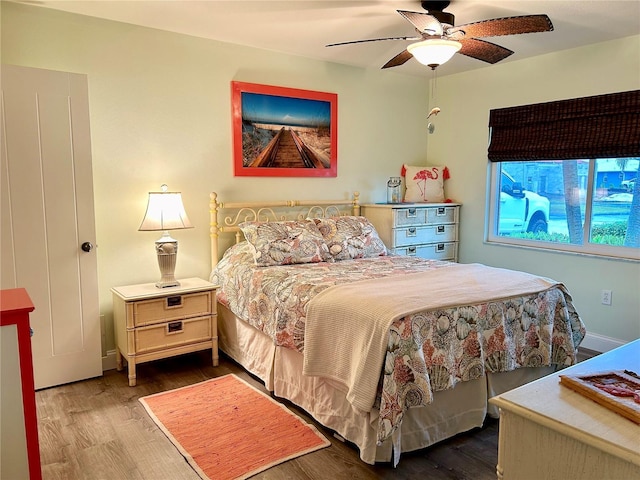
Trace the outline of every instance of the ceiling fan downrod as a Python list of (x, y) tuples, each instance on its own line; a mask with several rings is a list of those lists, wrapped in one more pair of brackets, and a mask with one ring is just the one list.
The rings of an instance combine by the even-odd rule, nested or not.
[(455, 25), (455, 16), (450, 13), (442, 11), (450, 5), (450, 1), (426, 0), (421, 2), (422, 8), (426, 10), (430, 15), (434, 17), (442, 24), (453, 26)]

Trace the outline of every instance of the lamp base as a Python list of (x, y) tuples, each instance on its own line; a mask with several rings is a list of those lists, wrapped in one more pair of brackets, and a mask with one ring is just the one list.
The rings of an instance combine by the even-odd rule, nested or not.
[(180, 282), (174, 279), (173, 280), (169, 280), (165, 281), (163, 280), (156, 282), (155, 286), (158, 288), (163, 288), (180, 286)]
[(175, 278), (174, 274), (176, 262), (178, 246), (178, 242), (169, 236), (167, 231), (166, 234), (155, 242), (156, 250), (158, 259), (158, 263), (162, 277), (155, 285), (158, 288), (165, 288), (179, 286), (180, 284)]

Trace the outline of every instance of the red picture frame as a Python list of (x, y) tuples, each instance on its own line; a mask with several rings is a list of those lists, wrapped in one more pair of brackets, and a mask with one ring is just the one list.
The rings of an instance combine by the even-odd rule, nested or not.
[(232, 91), (232, 110), (234, 165), (234, 176), (318, 177), (337, 177), (337, 94), (275, 86), (232, 81), (231, 85)]

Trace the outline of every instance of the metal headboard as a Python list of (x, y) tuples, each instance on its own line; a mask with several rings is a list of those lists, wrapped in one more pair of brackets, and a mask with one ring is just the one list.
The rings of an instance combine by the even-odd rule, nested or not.
[[(223, 233), (235, 233), (235, 243), (242, 240), (242, 233), (238, 225), (246, 221), (272, 221), (299, 220), (307, 218), (320, 218), (343, 215), (360, 215), (359, 192), (354, 192), (352, 199), (340, 200), (297, 200), (254, 202), (219, 202), (217, 193), (213, 191), (210, 195), (210, 228), (211, 250), (211, 263), (212, 269), (216, 266), (220, 257), (219, 246), (219, 236)], [(220, 210), (225, 210), (225, 216), (220, 219), (219, 214)]]

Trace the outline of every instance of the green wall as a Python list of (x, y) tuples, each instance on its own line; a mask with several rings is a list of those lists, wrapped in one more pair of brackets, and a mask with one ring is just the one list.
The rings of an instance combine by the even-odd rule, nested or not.
[[(430, 107), (431, 72), (419, 77), (402, 74), (401, 70), (362, 69), (61, 12), (35, 6), (1, 2), (1, 55), (4, 63), (88, 74), (89, 84), (97, 234), (100, 307), (105, 319), (104, 355), (114, 349), (110, 287), (156, 281), (159, 274), (153, 247), (155, 232), (137, 232), (146, 206), (147, 193), (167, 182), (171, 190), (181, 191), (194, 229), (176, 232), (181, 248), (175, 275), (209, 277), (209, 192), (217, 191), (223, 201), (275, 198), (344, 198), (359, 190), (363, 203), (384, 200), (386, 179), (399, 173), (402, 164), (448, 164), (452, 178), (446, 182), (447, 196), (462, 203), (461, 260), (515, 268), (556, 278), (567, 284), (590, 333), (624, 342), (640, 337), (640, 264), (488, 245), (483, 242), (486, 207), (488, 112), (492, 108), (640, 88), (639, 36), (438, 78), (436, 102), (441, 109), (434, 135), (426, 134), (426, 114)], [(338, 93), (338, 176), (334, 178), (266, 178), (233, 176), (230, 82), (234, 80)], [(600, 289), (613, 289), (613, 306), (598, 305)]]
[[(399, 174), (402, 162), (425, 163), (427, 143), (424, 121), (428, 98), (427, 80), (381, 69), (360, 69), (88, 17), (33, 6), (1, 2), (1, 49), (3, 63), (88, 74), (89, 85), (100, 304), (106, 327), (105, 353), (114, 348), (110, 287), (155, 281), (160, 277), (153, 245), (158, 232), (138, 232), (150, 191), (156, 191), (162, 183), (182, 193), (186, 209), (195, 228), (175, 233), (180, 245), (176, 277), (208, 277), (210, 271), (209, 234), (209, 192), (217, 191), (223, 201), (275, 198), (280, 199), (347, 198), (355, 191), (361, 192), (362, 202), (385, 200), (387, 177)], [(233, 177), (231, 86), (233, 80), (336, 93), (338, 97), (338, 176), (334, 178), (283, 178)]]
[[(460, 262), (483, 262), (490, 265), (521, 270), (554, 278), (566, 284), (572, 294), (577, 309), (586, 324), (589, 335), (584, 345), (597, 350), (608, 347), (608, 337), (622, 341), (629, 341), (640, 337), (640, 263), (634, 262), (495, 245), (485, 243), (485, 221), (488, 210), (488, 165), (486, 154), (488, 143), (488, 122), (490, 109), (639, 89), (640, 85), (640, 35), (554, 53), (527, 60), (517, 61), (441, 78), (438, 85), (438, 103), (442, 110), (437, 120), (443, 120), (429, 140), (428, 155), (430, 162), (444, 162), (450, 165), (451, 174), (448, 195), (464, 204), (461, 213), (461, 237)], [(613, 305), (600, 305), (600, 293), (602, 289), (612, 290)]]

